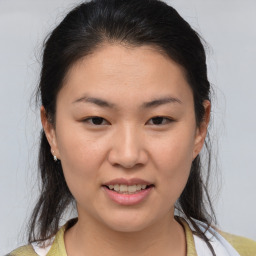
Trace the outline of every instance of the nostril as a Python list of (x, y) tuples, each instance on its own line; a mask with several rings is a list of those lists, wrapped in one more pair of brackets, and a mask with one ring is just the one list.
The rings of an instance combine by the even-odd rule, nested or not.
[(112, 148), (107, 157), (112, 166), (124, 168), (128, 170), (134, 168), (140, 168), (140, 167), (145, 165), (148, 160), (148, 155), (146, 151), (142, 148), (138, 147), (139, 148), (127, 149), (126, 150), (126, 146), (122, 147), (118, 144)]

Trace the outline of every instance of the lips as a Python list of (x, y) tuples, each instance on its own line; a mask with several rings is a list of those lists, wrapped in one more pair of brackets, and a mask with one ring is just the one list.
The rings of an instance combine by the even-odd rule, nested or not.
[(122, 205), (130, 205), (137, 204), (141, 202), (148, 197), (154, 186), (155, 185), (145, 180), (140, 179), (136, 178), (130, 179), (129, 180), (122, 178), (118, 178), (120, 179), (115, 179), (103, 184), (102, 187), (103, 187), (105, 192), (108, 197), (109, 198), (116, 203)]
[(130, 179), (129, 180), (122, 178), (118, 178), (120, 179), (115, 179), (108, 182), (103, 185), (104, 186), (109, 189), (115, 191), (119, 193), (128, 194), (135, 193), (139, 191), (144, 190), (153, 185), (149, 182), (148, 181), (136, 178)]

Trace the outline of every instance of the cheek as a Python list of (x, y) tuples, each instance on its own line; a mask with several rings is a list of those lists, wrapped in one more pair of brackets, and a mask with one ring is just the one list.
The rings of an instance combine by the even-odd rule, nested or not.
[(93, 135), (85, 131), (84, 125), (73, 121), (64, 121), (69, 118), (60, 118), (58, 127), (56, 127), (57, 135), (57, 142), (60, 155), (62, 162), (68, 165), (73, 165), (78, 167), (81, 165), (82, 168), (91, 169), (90, 167), (95, 164), (99, 164), (101, 160), (105, 148), (106, 140), (99, 134), (93, 136)]
[[(155, 138), (151, 145), (151, 149), (154, 153), (151, 154), (155, 156), (154, 158), (155, 162), (160, 165), (167, 166), (178, 171), (179, 169), (183, 169), (185, 165), (191, 165), (193, 159), (194, 141), (194, 135), (192, 129), (187, 129), (177, 128), (176, 130), (169, 133), (162, 137)], [(158, 168), (161, 169), (163, 168)]]
[[(70, 129), (72, 132), (72, 127), (62, 126), (67, 128), (57, 130), (57, 136), (58, 147), (60, 155), (62, 167), (67, 184), (71, 192), (76, 199), (80, 194), (89, 195), (88, 191), (92, 191), (96, 188), (95, 184), (100, 186), (100, 173), (95, 170), (100, 170), (100, 166), (101, 166), (105, 158), (106, 150), (104, 139), (100, 140), (96, 140), (87, 134), (83, 132), (79, 132), (79, 129), (76, 129), (77, 132), (69, 133)], [(87, 193), (83, 193), (83, 191), (87, 191)]]
[(183, 190), (187, 182), (190, 172), (191, 166), (193, 159), (193, 154), (194, 144), (193, 135), (189, 131), (187, 132), (181, 130), (171, 135), (166, 137), (165, 140), (156, 142), (158, 146), (154, 148), (154, 152), (152, 155), (156, 156), (153, 159), (157, 170), (159, 174), (157, 177), (157, 182), (161, 188), (160, 189), (162, 196), (166, 197), (174, 203), (179, 197)]

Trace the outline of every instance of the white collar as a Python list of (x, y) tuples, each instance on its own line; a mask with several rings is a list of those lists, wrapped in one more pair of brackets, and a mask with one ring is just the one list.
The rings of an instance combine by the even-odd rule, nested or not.
[[(227, 240), (222, 236), (214, 229), (211, 227), (205, 232), (207, 225), (206, 224), (197, 220), (193, 220), (198, 224), (198, 226), (202, 232), (203, 231), (208, 239), (214, 250), (216, 255), (219, 256), (240, 256), (239, 254)], [(202, 239), (195, 235), (193, 235), (197, 254), (199, 256), (212, 256), (212, 254), (206, 243)], [(187, 224), (189, 224), (191, 229), (194, 230), (194, 229), (190, 223)]]

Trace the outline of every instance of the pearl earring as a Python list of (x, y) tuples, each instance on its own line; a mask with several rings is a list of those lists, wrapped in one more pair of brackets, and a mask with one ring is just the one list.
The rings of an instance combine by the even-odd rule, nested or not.
[(52, 149), (53, 158), (55, 162), (58, 160), (56, 156), (54, 155), (54, 151)]

